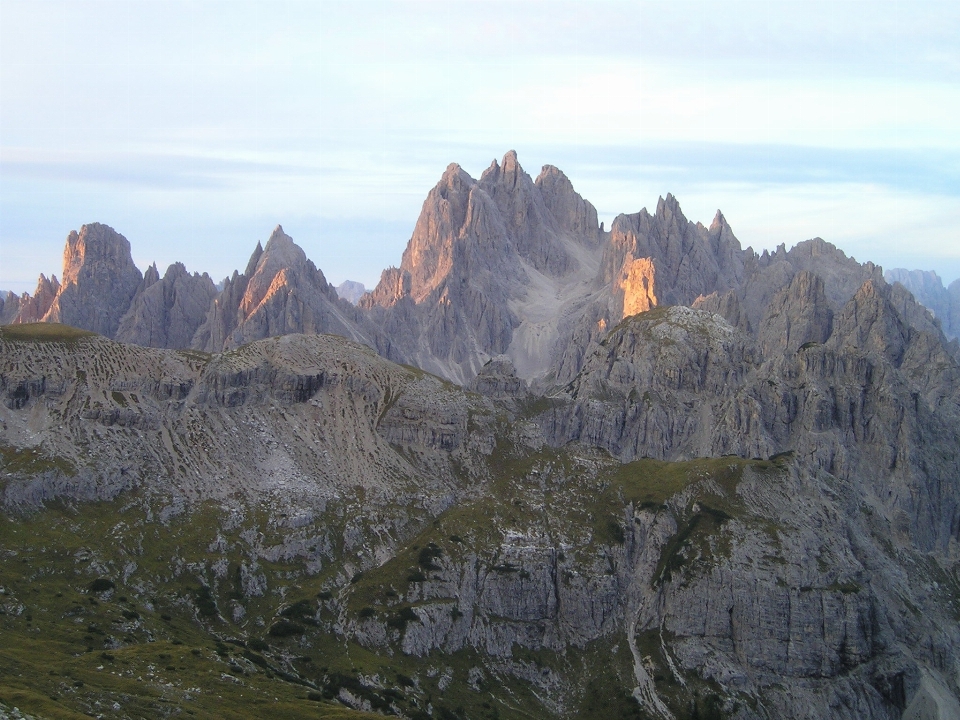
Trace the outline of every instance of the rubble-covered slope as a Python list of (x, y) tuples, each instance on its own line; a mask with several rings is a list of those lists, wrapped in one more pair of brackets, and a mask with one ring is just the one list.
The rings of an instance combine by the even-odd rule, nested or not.
[[(421, 718), (621, 717), (842, 718), (952, 717), (957, 698), (960, 602), (956, 514), (953, 366), (929, 343), (887, 318), (882, 295), (862, 289), (851, 329), (799, 351), (777, 387), (752, 338), (715, 315), (688, 309), (660, 309), (623, 322), (589, 359), (564, 398), (533, 396), (503, 356), (484, 367), (469, 392), (423, 372), (393, 364), (340, 337), (291, 335), (259, 341), (222, 354), (146, 349), (56, 325), (27, 325), (0, 330), (2, 560), (0, 703), (42, 716), (169, 717), (190, 710), (205, 717), (257, 717), (269, 701), (279, 717), (371, 711)], [(866, 459), (896, 440), (887, 452), (907, 455), (897, 469), (873, 475)], [(797, 410), (792, 422), (767, 418), (766, 392), (778, 393), (777, 407)], [(655, 452), (627, 438), (662, 421)], [(906, 338), (896, 353), (870, 339), (880, 331)], [(727, 446), (727, 431), (757, 439), (754, 447)], [(841, 394), (858, 383), (867, 389), (858, 406)], [(825, 460), (834, 446), (848, 448), (845, 462)], [(883, 436), (892, 412), (901, 436)], [(924, 376), (911, 372), (915, 356), (924, 358)]]

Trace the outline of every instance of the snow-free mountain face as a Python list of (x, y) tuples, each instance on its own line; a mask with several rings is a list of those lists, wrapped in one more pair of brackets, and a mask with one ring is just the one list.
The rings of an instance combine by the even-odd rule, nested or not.
[[(145, 717), (180, 707), (208, 716), (258, 717), (258, 697), (291, 713), (351, 717), (343, 706), (417, 717), (429, 707), (461, 717), (846, 718), (954, 717), (958, 696), (960, 579), (956, 559), (960, 510), (960, 368), (936, 330), (907, 323), (895, 288), (869, 281), (835, 314), (820, 283), (803, 270), (776, 294), (757, 336), (706, 310), (671, 305), (626, 318), (606, 335), (563, 391), (539, 397), (502, 354), (482, 367), (468, 391), (415, 368), (399, 366), (340, 336), (294, 334), (269, 338), (214, 355), (138, 347), (55, 324), (7, 326), (0, 333), (0, 426), (3, 430), (0, 540), (9, 560), (1, 565), (4, 692), (28, 711), (89, 712), (134, 704)], [(784, 320), (797, 320), (778, 344)]]
[(943, 331), (949, 338), (960, 339), (960, 280), (956, 280), (945, 288), (941, 279), (934, 271), (908, 270), (897, 268), (886, 272), (885, 277), (889, 283), (899, 283), (914, 295), (918, 301), (928, 308), (941, 323)]
[[(389, 359), (416, 366), (466, 385), (492, 356), (507, 355), (520, 378), (541, 389), (570, 382), (610, 329), (626, 317), (665, 305), (695, 306), (717, 312), (754, 337), (766, 322), (774, 333), (776, 321), (766, 318), (776, 295), (802, 272), (823, 292), (811, 301), (822, 303), (805, 322), (820, 323), (817, 338), (828, 336), (827, 316), (838, 311), (868, 279), (883, 282), (880, 269), (870, 263), (860, 264), (823, 240), (815, 239), (760, 255), (742, 247), (719, 210), (709, 227), (688, 220), (672, 194), (660, 199), (654, 212), (618, 215), (607, 232), (598, 224), (596, 211), (557, 167), (545, 166), (535, 180), (522, 168), (514, 151), (474, 179), (455, 163), (449, 166), (427, 197), (399, 266), (385, 270), (378, 286), (359, 299), (359, 309), (340, 297), (297, 244), (278, 227), (263, 248), (258, 244), (243, 273), (236, 272), (214, 292), (205, 276), (188, 273), (182, 265), (172, 265), (161, 282), (155, 268), (141, 279), (130, 258), (129, 242), (105, 226), (90, 224), (68, 238), (62, 284), (41, 276), (35, 296), (6, 297), (0, 315), (6, 323), (62, 319), (113, 338), (151, 346), (217, 351), (265, 337), (297, 332), (331, 332), (365, 343)], [(923, 291), (948, 332), (953, 325), (948, 292)], [(794, 346), (806, 331), (780, 324)], [(768, 351), (781, 341), (774, 339), (760, 343)], [(922, 323), (921, 311), (905, 313)]]
[(360, 299), (367, 291), (364, 285), (356, 281), (346, 280), (335, 288), (337, 292), (338, 297), (342, 298), (354, 305), (358, 303)]
[[(648, 211), (619, 215), (607, 231), (564, 174), (549, 165), (533, 180), (510, 152), (475, 179), (453, 164), (429, 193), (402, 260), (355, 306), (343, 299), (280, 226), (221, 287), (179, 265), (138, 275), (126, 239), (103, 225), (86, 225), (68, 238), (62, 282), (42, 276), (35, 296), (4, 297), (0, 347), (0, 718), (14, 701), (34, 715), (168, 716), (183, 709), (208, 717), (356, 717), (369, 710), (413, 718), (651, 718), (952, 720), (960, 715), (960, 346), (943, 335), (952, 311), (938, 278), (898, 273), (890, 285), (877, 265), (858, 262), (819, 237), (763, 254), (742, 248), (721, 212), (708, 227), (688, 220), (671, 194)], [(907, 288), (935, 297), (935, 317)], [(31, 320), (71, 319), (78, 327)]]

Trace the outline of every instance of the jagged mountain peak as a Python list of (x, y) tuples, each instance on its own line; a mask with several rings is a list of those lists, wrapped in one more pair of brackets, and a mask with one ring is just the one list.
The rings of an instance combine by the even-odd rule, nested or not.
[(319, 274), (301, 247), (294, 242), (292, 238), (284, 233), (282, 228), (279, 224), (274, 230), (258, 259), (253, 273), (249, 278), (240, 309), (243, 317), (247, 317), (271, 294), (287, 286), (296, 284), (302, 281), (314, 281), (313, 275)]
[(284, 244), (292, 244), (293, 242), (292, 238), (285, 233), (281, 225), (277, 224), (271, 233), (266, 245), (265, 249), (270, 247), (273, 244), (279, 243)]
[(255, 271), (258, 263), (264, 251), (263, 247), (259, 241), (258, 241), (256, 246), (249, 259), (243, 274), (244, 275), (249, 278)]
[(717, 209), (716, 213), (708, 229), (712, 232), (721, 228), (725, 227), (729, 227), (729, 224), (721, 210)]
[(502, 162), (498, 164), (496, 160), (481, 174), (480, 183), (489, 192), (491, 188), (500, 188), (512, 191), (519, 189), (524, 189), (533, 184), (533, 180), (520, 164), (516, 152), (510, 149), (504, 156)]
[(129, 240), (109, 226), (101, 223), (90, 223), (82, 226), (79, 232), (73, 230), (68, 236), (64, 252), (63, 285), (74, 284), (84, 268), (103, 264), (124, 269), (133, 266)]
[(469, 189), (476, 184), (476, 180), (469, 175), (458, 163), (451, 163), (447, 167), (440, 179), (432, 191), (437, 193), (442, 197), (446, 198), (448, 193), (459, 193)]
[(147, 287), (160, 280), (159, 272), (155, 262), (149, 266), (144, 274), (142, 283), (143, 287)]
[(277, 225), (263, 249), (262, 254), (257, 263), (257, 273), (265, 263), (273, 267), (280, 265), (291, 267), (298, 267), (307, 262), (306, 254), (300, 246), (295, 243), (293, 239), (283, 231), (282, 226)]
[(595, 207), (576, 192), (571, 181), (561, 170), (552, 165), (544, 165), (539, 176), (535, 179), (535, 186), (539, 189), (545, 204), (562, 232), (570, 233), (586, 240), (587, 244), (599, 244), (602, 239), (602, 229), (599, 224)]
[(686, 223), (687, 219), (681, 210), (680, 203), (672, 193), (668, 192), (666, 196), (658, 198), (658, 201), (655, 216), (662, 221), (671, 222), (675, 219), (677, 223)]
[(133, 262), (128, 240), (109, 226), (99, 223), (91, 223), (82, 226), (79, 232), (73, 230), (67, 237), (63, 261), (63, 282), (43, 319), (48, 322), (59, 322), (95, 332), (110, 337), (114, 336), (120, 321), (142, 281), (142, 274)]

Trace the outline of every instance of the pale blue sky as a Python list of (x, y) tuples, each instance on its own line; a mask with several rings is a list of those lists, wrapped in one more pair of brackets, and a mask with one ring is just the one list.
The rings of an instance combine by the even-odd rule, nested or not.
[(547, 162), (562, 168), (608, 224), (616, 214), (655, 206), (658, 196), (674, 192), (688, 217), (708, 223), (720, 207), (743, 244), (766, 249), (820, 235), (861, 260), (937, 270), (947, 282), (960, 273), (960, 3), (910, 0), (590, 2), (463, 0), (392, 2), (173, 0), (0, 0), (0, 288), (32, 292), (39, 272), (60, 274), (63, 243), (68, 231), (93, 220), (109, 224), (129, 238), (141, 269), (155, 260), (162, 271), (175, 259), (219, 279), (245, 264), (251, 249), (280, 222), (334, 283), (350, 278), (372, 285), (387, 265), (398, 264), (424, 198), (449, 162), (459, 162), (473, 177), (511, 148), (532, 176)]

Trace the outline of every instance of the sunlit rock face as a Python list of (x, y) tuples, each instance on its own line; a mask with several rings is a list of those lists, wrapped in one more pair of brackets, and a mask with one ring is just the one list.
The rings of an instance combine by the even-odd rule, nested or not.
[(738, 285), (743, 278), (744, 254), (725, 219), (719, 211), (709, 229), (698, 223), (692, 223), (685, 218), (676, 199), (670, 194), (659, 200), (655, 214), (651, 215), (644, 209), (634, 215), (620, 215), (613, 222), (609, 244), (604, 255), (602, 266), (604, 282), (614, 283), (628, 276), (635, 260), (643, 258), (652, 262), (656, 269), (657, 295), (661, 304), (690, 304), (700, 295), (724, 291)]
[(23, 323), (39, 322), (46, 315), (60, 289), (60, 284), (55, 274), (49, 279), (42, 273), (38, 279), (37, 286), (32, 297), (28, 292), (19, 296), (9, 292), (0, 298), (0, 324)]
[(626, 276), (620, 281), (619, 288), (623, 293), (623, 313), (624, 317), (648, 311), (656, 307), (658, 303), (655, 291), (655, 266), (650, 258), (639, 258), (631, 261), (628, 266), (624, 268)]
[(64, 255), (61, 287), (42, 320), (66, 324), (99, 333), (108, 337), (114, 337), (121, 318), (126, 311), (142, 279), (142, 274), (133, 263), (128, 240), (108, 226), (97, 223), (82, 226), (80, 232), (71, 232), (67, 239)]
[(224, 287), (209, 306), (205, 319), (193, 335), (191, 345), (195, 348), (211, 352), (235, 347), (263, 338), (294, 333), (335, 333), (372, 345), (374, 341), (360, 314), (350, 303), (339, 298), (335, 290), (297, 244), (277, 225), (265, 247), (257, 245), (243, 274), (236, 273), (224, 282)]
[(535, 182), (521, 167), (514, 152), (508, 152), (500, 163), (494, 161), (477, 181), (456, 165), (450, 165), (428, 196), (399, 267), (385, 271), (379, 285), (360, 302), (385, 332), (387, 344), (379, 349), (389, 357), (415, 364), (459, 382), (468, 382), (490, 357), (504, 353), (511, 357), (521, 377), (530, 378), (545, 374), (557, 355), (564, 332), (593, 288), (603, 238), (592, 206), (575, 192), (570, 182), (559, 170), (547, 165)]

